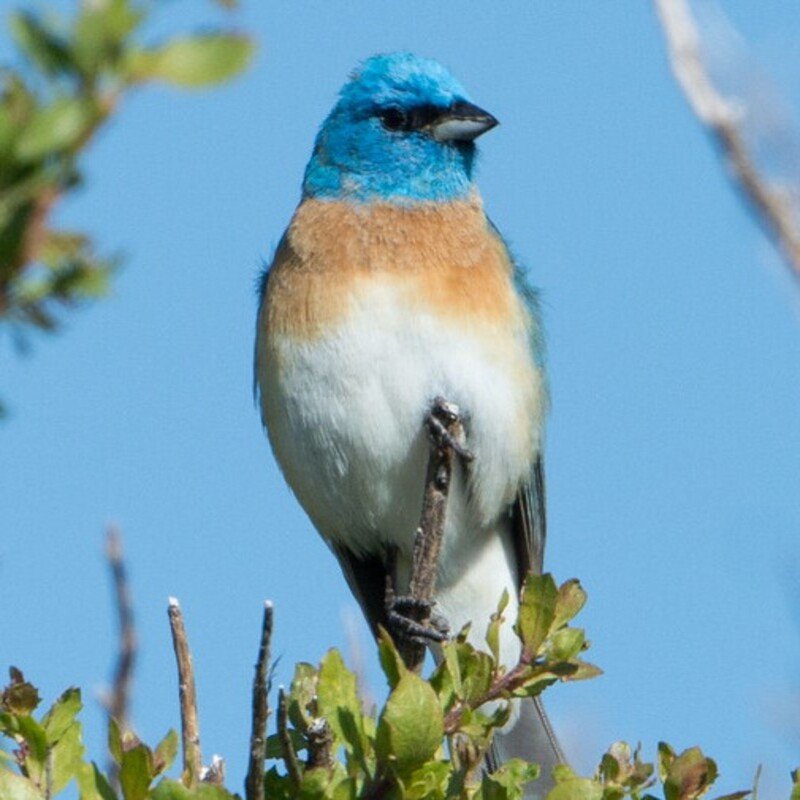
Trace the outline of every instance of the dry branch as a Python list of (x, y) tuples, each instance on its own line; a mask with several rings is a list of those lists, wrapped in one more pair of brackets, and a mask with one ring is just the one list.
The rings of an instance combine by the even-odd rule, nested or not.
[(294, 787), (298, 788), (302, 781), (302, 775), (297, 757), (288, 727), (288, 707), (284, 689), (280, 686), (278, 694), (277, 728), (281, 754)]
[(268, 694), (270, 650), (273, 622), (273, 607), (271, 602), (265, 601), (260, 643), (254, 676), (252, 698), (252, 722), (248, 770), (245, 781), (245, 792), (246, 800), (264, 800), (264, 763), (266, 758), (268, 707)]
[(306, 769), (320, 768), (333, 769), (334, 765), (333, 758), (333, 731), (325, 718), (320, 717), (310, 724), (307, 732), (308, 754), (306, 765)]
[(105, 703), (108, 713), (117, 723), (121, 732), (125, 732), (129, 726), (130, 691), (136, 655), (137, 644), (131, 595), (123, 556), (122, 541), (119, 530), (113, 525), (108, 528), (106, 538), (106, 555), (112, 577), (118, 621), (119, 642), (117, 659), (111, 691)]
[(726, 157), (736, 183), (750, 202), (763, 226), (776, 241), (796, 279), (800, 280), (800, 213), (785, 188), (770, 180), (757, 167), (755, 157), (743, 136), (742, 121), (747, 110), (729, 99), (714, 85), (703, 56), (701, 35), (687, 0), (654, 0), (657, 11), (667, 43), (671, 68), (693, 111), (710, 132)]
[[(439, 557), (444, 533), (446, 510), (453, 469), (453, 459), (456, 452), (468, 461), (472, 456), (462, 448), (463, 431), (458, 407), (440, 398), (436, 398), (428, 421), (431, 441), (430, 453), (426, 472), (424, 494), (419, 526), (416, 531), (408, 593), (416, 605), (409, 610), (409, 615), (415, 622), (427, 627), (430, 623), (435, 592)], [(425, 656), (425, 644), (410, 638), (398, 641), (398, 648), (407, 666), (417, 672), (421, 671)]]
[(203, 771), (198, 718), (196, 690), (191, 653), (181, 610), (177, 598), (169, 598), (168, 612), (179, 677), (179, 694), (182, 735), (184, 780), (188, 787), (192, 788), (201, 780)]

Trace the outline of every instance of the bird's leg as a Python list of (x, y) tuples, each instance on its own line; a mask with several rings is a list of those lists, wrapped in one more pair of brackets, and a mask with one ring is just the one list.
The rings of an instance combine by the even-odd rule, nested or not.
[(460, 421), (461, 417), (459, 407), (441, 397), (434, 398), (433, 404), (426, 420), (427, 430), (433, 444), (440, 449), (448, 447), (464, 461), (468, 463), (474, 460), (474, 455), (464, 444), (460, 437), (456, 437), (449, 431), (454, 423)]
[[(444, 642), (449, 637), (449, 626), (443, 616), (432, 612), (436, 602), (432, 600), (425, 600), (408, 595), (395, 595), (393, 576), (395, 571), (392, 566), (387, 572), (385, 598), (386, 621), (391, 635), (396, 642), (405, 641), (425, 645), (435, 642)], [(393, 563), (396, 558), (396, 553), (390, 558)]]

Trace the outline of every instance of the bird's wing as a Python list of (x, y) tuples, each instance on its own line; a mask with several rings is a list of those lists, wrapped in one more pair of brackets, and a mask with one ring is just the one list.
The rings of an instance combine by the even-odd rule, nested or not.
[(378, 626), (387, 627), (385, 602), (387, 578), (389, 574), (385, 553), (371, 554), (359, 556), (346, 547), (329, 543), (338, 560), (349, 587), (362, 609), (373, 635), (378, 636)]
[(512, 534), (516, 552), (519, 581), (520, 587), (529, 572), (541, 573), (546, 539), (546, 503), (543, 460), (541, 452), (537, 457), (528, 482), (521, 487), (511, 510), (512, 522)]
[[(525, 789), (525, 799), (543, 797), (553, 785), (552, 772), (556, 765), (566, 763), (566, 759), (547, 716), (540, 697), (520, 703), (519, 716), (515, 725), (508, 731), (496, 734), (486, 760), (486, 767), (490, 772), (513, 757), (522, 758), (539, 764), (542, 777)], [(519, 588), (530, 571), (539, 575), (542, 571), (547, 528), (545, 482), (543, 456), (540, 450), (536, 455), (528, 481), (521, 487), (510, 510), (513, 541), (516, 555)], [(545, 347), (540, 320), (539, 296), (536, 290), (526, 281), (524, 272), (495, 226), (489, 221), (491, 227), (505, 247), (512, 270), (515, 287), (526, 306), (531, 320), (530, 345), (532, 355), (544, 375)]]

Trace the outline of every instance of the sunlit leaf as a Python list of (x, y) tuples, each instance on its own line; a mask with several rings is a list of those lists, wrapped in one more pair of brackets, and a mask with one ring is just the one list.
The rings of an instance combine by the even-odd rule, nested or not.
[(128, 66), (129, 74), (133, 80), (160, 80), (184, 88), (201, 88), (230, 79), (243, 70), (248, 64), (253, 52), (253, 43), (244, 36), (226, 33), (214, 33), (177, 38), (157, 49), (141, 50), (131, 54)]

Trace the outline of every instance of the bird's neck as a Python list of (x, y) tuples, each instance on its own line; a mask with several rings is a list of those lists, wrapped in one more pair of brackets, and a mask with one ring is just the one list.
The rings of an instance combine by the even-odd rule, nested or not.
[(361, 162), (351, 164), (346, 154), (339, 157), (333, 156), (320, 148), (316, 149), (307, 167), (303, 185), (303, 198), (326, 200), (343, 200), (359, 203), (377, 202), (408, 206), (420, 203), (459, 201), (469, 199), (476, 191), (472, 176), (473, 148), (437, 148), (432, 153), (410, 154), (408, 158), (399, 157), (368, 164)]

